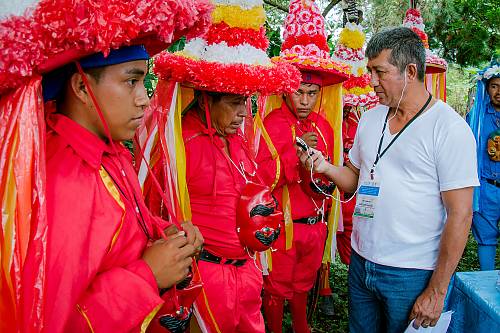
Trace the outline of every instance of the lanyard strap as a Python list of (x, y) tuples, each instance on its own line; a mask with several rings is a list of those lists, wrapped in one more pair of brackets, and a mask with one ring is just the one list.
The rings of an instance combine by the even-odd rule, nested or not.
[(427, 107), (432, 99), (432, 96), (429, 92), (429, 96), (426, 102), (416, 115), (412, 117), (408, 123), (401, 129), (384, 150), (381, 153), (381, 149), (383, 142), (384, 136), (388, 121), (390, 111), (388, 111), (385, 120), (384, 125), (382, 130), (382, 134), (379, 143), (376, 158), (370, 172), (372, 180), (374, 172), (376, 166), (382, 157), (393, 144), (399, 137), (411, 124), (416, 118), (420, 116)]

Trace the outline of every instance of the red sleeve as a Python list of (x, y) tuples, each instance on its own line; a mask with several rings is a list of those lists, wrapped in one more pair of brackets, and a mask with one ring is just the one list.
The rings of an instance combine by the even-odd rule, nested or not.
[[(122, 220), (123, 211), (100, 183), (99, 175), (71, 153), (65, 153), (47, 161), (47, 211), (49, 227), (47, 247), (46, 310), (45, 326), (47, 332), (55, 333), (64, 332), (78, 332), (88, 330), (89, 322), (95, 332), (125, 332), (141, 324), (144, 319), (157, 306), (162, 303), (152, 273), (144, 262), (139, 259), (142, 253), (142, 245), (131, 241), (127, 245), (139, 247), (130, 258), (120, 257), (121, 249), (116, 249), (117, 256), (109, 256), (111, 242)], [(105, 259), (109, 269), (103, 269)], [(131, 223), (125, 217), (122, 223)], [(113, 260), (120, 262), (114, 265)]]

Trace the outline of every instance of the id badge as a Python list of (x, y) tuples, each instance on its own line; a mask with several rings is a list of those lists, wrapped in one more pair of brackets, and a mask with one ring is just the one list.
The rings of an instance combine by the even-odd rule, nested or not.
[(379, 196), (380, 188), (380, 182), (376, 180), (369, 180), (367, 181), (363, 181), (358, 191), (358, 195), (356, 200), (356, 204), (353, 216), (360, 217), (366, 219), (373, 219), (375, 215), (375, 210), (377, 201)]

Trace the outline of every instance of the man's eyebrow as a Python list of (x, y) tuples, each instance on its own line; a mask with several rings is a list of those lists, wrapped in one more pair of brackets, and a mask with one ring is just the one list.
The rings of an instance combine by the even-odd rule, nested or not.
[(126, 70), (125, 74), (138, 75), (145, 75), (145, 71), (141, 69), (137, 68), (134, 68)]

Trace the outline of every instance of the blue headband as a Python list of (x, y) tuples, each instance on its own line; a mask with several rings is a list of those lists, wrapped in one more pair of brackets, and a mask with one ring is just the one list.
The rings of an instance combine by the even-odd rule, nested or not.
[[(88, 69), (109, 66), (137, 60), (148, 60), (149, 56), (144, 46), (142, 45), (135, 45), (131, 46), (125, 46), (118, 49), (111, 50), (106, 58), (101, 52), (90, 55), (79, 60), (80, 63), (83, 69)], [(42, 80), (42, 88), (44, 101), (56, 99), (60, 93), (72, 72), (65, 66), (65, 67), (57, 69), (45, 75)]]

